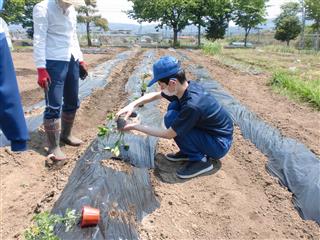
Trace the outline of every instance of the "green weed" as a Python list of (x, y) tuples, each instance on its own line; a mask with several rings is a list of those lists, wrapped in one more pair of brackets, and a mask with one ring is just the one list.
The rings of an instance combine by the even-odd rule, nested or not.
[(213, 55), (217, 55), (221, 53), (222, 51), (222, 45), (218, 42), (214, 41), (216, 42), (207, 42), (203, 45), (202, 49), (205, 54)]
[(76, 224), (79, 219), (80, 215), (76, 214), (75, 210), (67, 209), (65, 215), (66, 216), (62, 216), (45, 212), (35, 215), (33, 219), (34, 223), (35, 224), (25, 231), (24, 235), (26, 240), (59, 240), (59, 239), (54, 233), (54, 228), (57, 224), (61, 223), (65, 225), (66, 230), (64, 231), (69, 232), (71, 228), (76, 225)]
[(319, 110), (320, 110), (320, 79), (312, 81), (304, 81), (300, 79), (296, 76), (287, 72), (281, 71), (276, 71), (273, 75), (270, 84), (278, 89), (284, 91), (288, 95), (295, 98), (298, 98), (303, 101), (309, 103)]

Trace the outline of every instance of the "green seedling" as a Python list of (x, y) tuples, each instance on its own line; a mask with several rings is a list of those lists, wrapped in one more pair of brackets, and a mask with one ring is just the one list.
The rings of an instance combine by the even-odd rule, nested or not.
[(110, 128), (103, 126), (99, 126), (98, 129), (99, 130), (98, 135), (100, 137), (104, 136), (108, 136), (112, 130)]
[[(107, 136), (112, 133), (116, 133), (118, 134), (118, 138), (116, 142), (115, 142), (113, 146), (106, 146), (104, 149), (111, 152), (113, 154), (117, 157), (120, 155), (120, 151), (122, 145), (127, 152), (129, 149), (129, 145), (124, 143), (124, 132), (117, 130), (122, 128), (125, 126), (126, 122), (124, 119), (119, 118), (116, 124), (112, 124), (110, 128), (106, 127), (98, 127), (99, 131), (98, 136)], [(115, 117), (115, 115), (114, 113), (110, 113), (107, 115), (107, 119), (110, 121), (114, 121)]]
[(151, 74), (149, 73), (144, 73), (142, 77), (143, 80), (151, 77)]
[(27, 229), (24, 234), (26, 240), (59, 240), (59, 239), (54, 233), (54, 227), (58, 224), (63, 224), (65, 227), (65, 231), (67, 232), (71, 230), (71, 228), (75, 226), (80, 217), (80, 215), (75, 213), (75, 210), (67, 209), (64, 216), (49, 213), (48, 211), (35, 215), (33, 218), (34, 225)]
[(119, 157), (121, 152), (120, 150), (122, 145), (126, 151), (128, 151), (130, 147), (129, 145), (124, 142), (124, 132), (119, 132), (118, 130), (118, 138), (117, 140), (112, 147), (107, 147), (104, 149), (109, 151), (117, 157)]
[(107, 120), (111, 121), (115, 119), (115, 113), (111, 112), (113, 113), (108, 113), (107, 116)]
[(142, 93), (146, 92), (147, 88), (147, 84), (143, 81), (141, 87), (141, 92), (144, 92)]

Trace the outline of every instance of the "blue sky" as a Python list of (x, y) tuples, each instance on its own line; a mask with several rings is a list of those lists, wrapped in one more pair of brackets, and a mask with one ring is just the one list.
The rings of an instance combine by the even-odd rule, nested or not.
[[(109, 22), (126, 23), (137, 23), (137, 22), (131, 19), (129, 19), (123, 11), (125, 11), (131, 9), (132, 3), (127, 1), (128, 0), (98, 0), (98, 6), (99, 10), (103, 17), (105, 17)], [(268, 18), (275, 18), (280, 12), (280, 7), (283, 3), (288, 2), (293, 0), (269, 0), (268, 5), (270, 5), (267, 10), (268, 12)]]

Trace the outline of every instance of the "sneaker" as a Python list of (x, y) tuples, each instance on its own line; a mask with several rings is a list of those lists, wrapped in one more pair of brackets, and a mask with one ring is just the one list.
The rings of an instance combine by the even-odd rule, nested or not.
[(211, 171), (213, 169), (213, 165), (210, 161), (206, 160), (208, 161), (191, 161), (187, 163), (184, 167), (178, 170), (176, 174), (179, 178), (186, 179), (192, 178), (207, 172)]
[(175, 153), (166, 154), (166, 158), (167, 160), (175, 162), (180, 161), (187, 161), (189, 160), (188, 156), (182, 153), (181, 152), (180, 150), (179, 152)]

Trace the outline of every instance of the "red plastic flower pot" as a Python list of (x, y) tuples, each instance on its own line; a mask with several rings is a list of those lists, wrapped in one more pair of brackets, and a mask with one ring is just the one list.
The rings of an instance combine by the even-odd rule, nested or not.
[(93, 226), (97, 225), (100, 220), (100, 210), (95, 208), (93, 208), (89, 206), (84, 206), (82, 209), (82, 215), (81, 224), (81, 228), (86, 227)]

